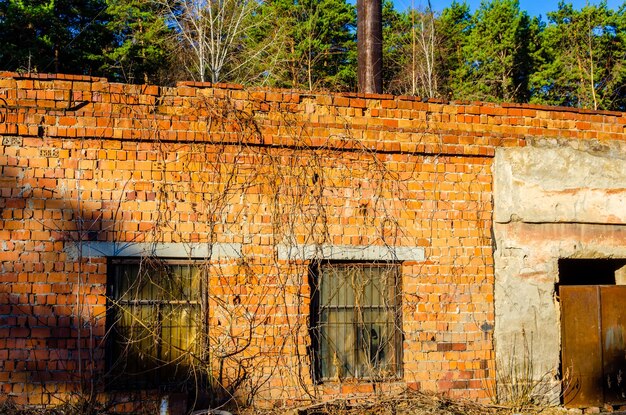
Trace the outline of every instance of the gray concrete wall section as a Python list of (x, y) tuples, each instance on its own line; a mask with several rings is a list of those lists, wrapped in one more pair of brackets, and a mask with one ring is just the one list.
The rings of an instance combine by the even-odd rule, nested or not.
[[(622, 143), (609, 143), (544, 140), (531, 142), (526, 148), (502, 148), (497, 151), (494, 166), (494, 211), (495, 261), (495, 310), (496, 314), (495, 343), (497, 363), (502, 370), (513, 351), (520, 357), (526, 341), (530, 351), (536, 379), (548, 373), (556, 373), (559, 367), (561, 346), (560, 325), (560, 307), (554, 286), (558, 281), (558, 258), (626, 258), (626, 146)], [(554, 399), (558, 399), (559, 386), (555, 381)]]

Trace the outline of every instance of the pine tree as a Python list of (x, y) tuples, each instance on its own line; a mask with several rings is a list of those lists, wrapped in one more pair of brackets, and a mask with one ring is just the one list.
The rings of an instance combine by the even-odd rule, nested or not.
[(454, 74), (458, 73), (464, 62), (463, 50), (467, 42), (468, 35), (471, 28), (471, 18), (469, 6), (465, 3), (460, 3), (455, 0), (450, 6), (444, 9), (439, 17), (436, 21), (436, 28), (439, 40), (438, 53), (438, 57), (440, 77), (440, 96), (447, 98), (453, 98), (455, 81)]
[(279, 86), (317, 90), (321, 89), (342, 90), (353, 90), (356, 84), (356, 59), (355, 36), (356, 15), (355, 8), (344, 0), (304, 0), (300, 1), (288, 0), (269, 0), (264, 2), (263, 13), (274, 16), (269, 30), (278, 31), (283, 28), (281, 40), (282, 50), (271, 62), (268, 71), (273, 80), (272, 84)]
[(541, 38), (541, 65), (532, 78), (533, 102), (552, 105), (559, 105), (595, 109), (626, 109), (626, 4), (616, 12), (608, 9), (605, 1), (597, 5), (588, 5), (577, 11), (569, 4), (561, 2), (557, 11), (548, 14), (549, 24), (543, 32)]
[(518, 0), (494, 0), (490, 2), (483, 1), (473, 17), (467, 41), (463, 49), (463, 64), (455, 73), (455, 81), (453, 85), (455, 98), (491, 101), (504, 101), (525, 102), (529, 99), (528, 81), (532, 68), (532, 56), (536, 46), (532, 42), (534, 36), (532, 31), (539, 27), (537, 21), (533, 24), (526, 12), (520, 11)]
[(383, 45), (383, 90), (388, 93), (399, 94), (403, 94), (407, 93), (406, 86), (409, 82), (404, 69), (408, 66), (410, 57), (407, 50), (408, 39), (410, 32), (410, 22), (407, 12), (400, 12), (396, 10), (391, 0), (385, 0), (382, 5)]
[(102, 48), (110, 45), (113, 39), (106, 27), (106, 5), (103, 0), (2, 0), (0, 4), (0, 36), (3, 40), (0, 45), (0, 65), (3, 69), (24, 71), (57, 72), (100, 75), (103, 61)]
[(114, 34), (115, 43), (103, 52), (105, 60), (103, 70), (109, 78), (130, 83), (167, 83), (166, 75), (171, 64), (168, 60), (168, 40), (172, 40), (172, 33), (166, 24), (163, 12), (156, 2), (149, 0), (107, 0), (107, 12), (108, 20), (106, 27)]

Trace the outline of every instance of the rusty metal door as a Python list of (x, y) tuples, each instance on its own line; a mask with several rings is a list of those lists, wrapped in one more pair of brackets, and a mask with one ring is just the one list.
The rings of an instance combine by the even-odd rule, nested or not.
[(560, 293), (562, 317), (562, 368), (564, 384), (564, 405), (571, 407), (600, 406), (605, 403), (612, 404), (622, 404), (626, 402), (626, 306), (626, 286), (560, 286)]
[(604, 385), (604, 397), (606, 403), (615, 404), (621, 404), (626, 403), (626, 345), (625, 341), (626, 315), (626, 286), (601, 286), (600, 290), (601, 296), (601, 319)]
[(602, 364), (600, 339), (599, 316), (600, 295), (599, 286), (560, 286), (560, 293), (562, 320), (562, 375), (564, 383), (564, 405), (573, 407), (600, 406), (603, 402), (602, 377)]

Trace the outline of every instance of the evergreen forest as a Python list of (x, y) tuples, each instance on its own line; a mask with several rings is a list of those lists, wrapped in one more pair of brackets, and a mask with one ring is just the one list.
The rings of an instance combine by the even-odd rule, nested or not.
[[(233, 82), (248, 85), (323, 91), (356, 91), (356, 9), (348, 0), (0, 0), (0, 69), (21, 72), (48, 72), (102, 76), (112, 81), (171, 85), (181, 80), (209, 82)], [(439, 13), (428, 8), (397, 10), (390, 0), (383, 2), (384, 92), (450, 100), (472, 100), (545, 104), (590, 109), (626, 111), (626, 2), (617, 10), (610, 9), (605, 2), (587, 5), (578, 10), (565, 1), (543, 18), (532, 17), (520, 8), (518, 0), (483, 0), (479, 8), (472, 13), (467, 3), (454, 2)]]

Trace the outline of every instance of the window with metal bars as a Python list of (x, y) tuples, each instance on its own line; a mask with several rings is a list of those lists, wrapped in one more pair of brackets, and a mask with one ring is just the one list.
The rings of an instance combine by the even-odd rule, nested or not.
[(134, 260), (112, 259), (109, 263), (109, 281), (108, 288), (109, 306), (108, 321), (109, 331), (107, 357), (112, 388), (179, 388), (191, 378), (194, 360), (201, 358), (206, 340), (204, 320), (206, 301), (203, 285), (205, 268), (191, 261)]
[(319, 381), (349, 378), (377, 380), (401, 376), (402, 346), (400, 303), (400, 273), (398, 264), (344, 263), (324, 263), (312, 269), (313, 298), (311, 312), (311, 327), (314, 369), (314, 377)]

